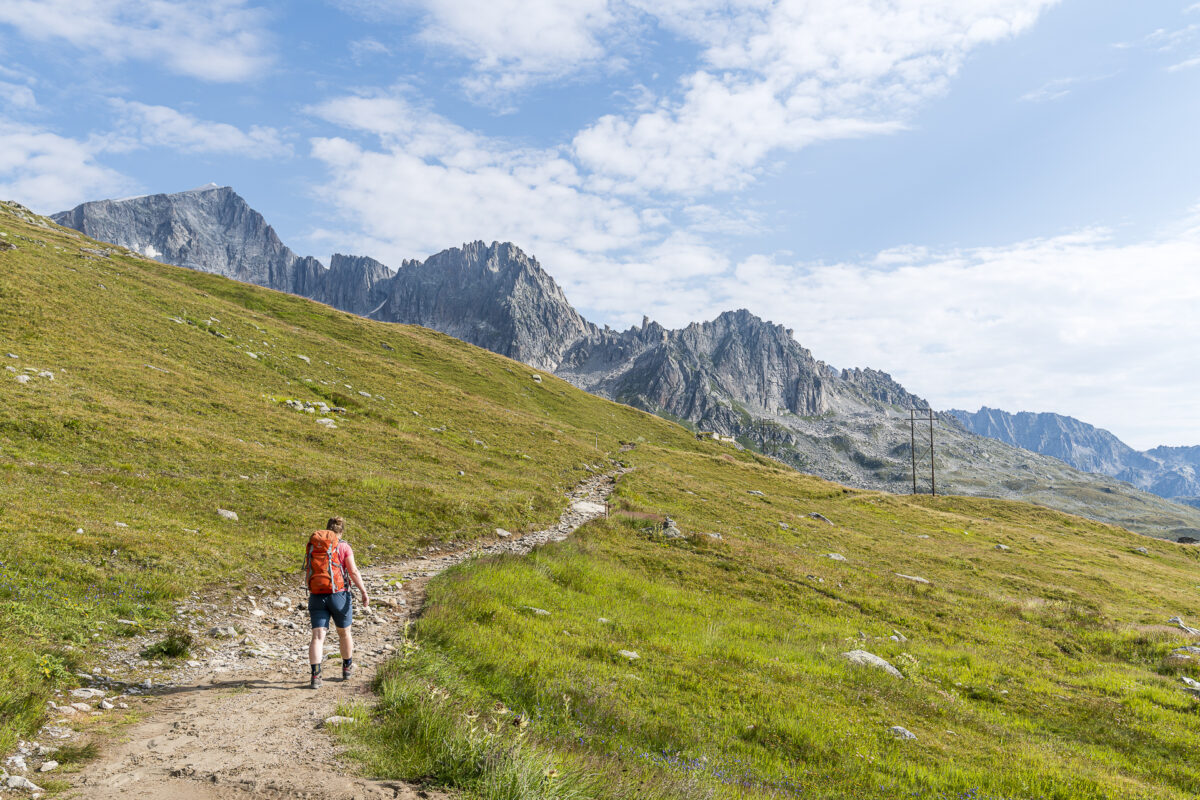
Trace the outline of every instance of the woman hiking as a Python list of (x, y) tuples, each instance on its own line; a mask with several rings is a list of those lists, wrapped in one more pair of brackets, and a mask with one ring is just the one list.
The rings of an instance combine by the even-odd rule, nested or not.
[(312, 637), (309, 647), (309, 659), (311, 671), (310, 689), (318, 689), (322, 682), (321, 670), (324, 653), (324, 641), (331, 618), (337, 627), (342, 663), (342, 678), (347, 681), (354, 672), (352, 635), (353, 601), (348, 580), (360, 591), (364, 610), (369, 608), (369, 597), (349, 544), (341, 539), (345, 525), (343, 517), (336, 516), (328, 520), (326, 529), (317, 531), (311, 535), (306, 549), (305, 576), (309, 592), (308, 608), (312, 627)]

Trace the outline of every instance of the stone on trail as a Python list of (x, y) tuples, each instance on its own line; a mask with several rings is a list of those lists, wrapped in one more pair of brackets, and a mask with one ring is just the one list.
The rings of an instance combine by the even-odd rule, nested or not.
[(842, 654), (842, 656), (853, 664), (859, 666), (865, 666), (883, 670), (894, 677), (903, 678), (903, 674), (898, 669), (882, 658), (863, 650), (853, 650)]
[(219, 508), (217, 510), (218, 515), (223, 518), (232, 521), (238, 521), (238, 516), (235, 511)]
[(897, 577), (921, 584), (932, 584), (929, 580), (919, 576), (908, 575), (900, 573), (894, 573)]
[(509, 538), (513, 535), (508, 531), (502, 528), (496, 528), (495, 531), (495, 535), (501, 538)]
[(845, 556), (839, 553), (829, 553), (821, 556), (832, 560), (845, 562), (847, 560)]
[(915, 740), (917, 736), (902, 726), (897, 725), (892, 727), (888, 730), (898, 739), (905, 740)]
[(90, 688), (78, 688), (71, 691), (71, 696), (81, 700), (90, 699), (100, 697), (104, 697), (106, 693), (102, 690)]
[(38, 771), (43, 773), (52, 771), (59, 766), (58, 762), (53, 760), (49, 760), (42, 763)]
[(596, 515), (603, 514), (605, 510), (605, 505), (599, 502), (584, 500), (579, 500), (572, 503), (571, 510), (577, 513), (585, 515)]
[(626, 659), (631, 661), (639, 659), (640, 657), (638, 653), (634, 651), (626, 650), (619, 650), (616, 654)]
[(27, 771), (27, 765), (22, 755), (11, 755), (5, 761), (6, 767), (17, 772), (23, 772)]
[(98, 707), (102, 710), (111, 710), (115, 707), (114, 704), (107, 700), (101, 700)]
[(71, 703), (70, 706), (79, 712), (84, 713), (90, 713), (93, 709), (89, 704), (81, 702), (77, 702), (75, 703)]
[(211, 628), (208, 632), (208, 636), (215, 638), (234, 638), (239, 634), (234, 626), (218, 626)]
[(6, 783), (7, 788), (17, 790), (23, 790), (31, 792), (43, 792), (42, 788), (22, 776), (12, 775), (7, 778)]

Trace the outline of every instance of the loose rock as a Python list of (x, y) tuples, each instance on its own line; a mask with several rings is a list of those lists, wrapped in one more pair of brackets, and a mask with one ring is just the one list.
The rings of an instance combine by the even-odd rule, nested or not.
[(829, 553), (821, 556), (832, 560), (839, 561), (847, 561), (846, 557), (839, 553)]
[(218, 515), (223, 518), (232, 521), (238, 521), (238, 515), (234, 511), (218, 508), (217, 511)]
[(892, 727), (888, 730), (898, 739), (905, 740), (915, 740), (917, 736), (902, 726), (897, 725)]
[(351, 717), (339, 715), (335, 715), (329, 717), (324, 720), (324, 725), (327, 727), (334, 727), (345, 724), (354, 723), (355, 719)]
[(637, 660), (640, 658), (639, 654), (637, 652), (628, 650), (619, 650), (616, 654), (630, 661)]
[(893, 573), (897, 576), (916, 583), (925, 584), (931, 584), (929, 580), (919, 576), (915, 576), (898, 573)]
[(903, 678), (903, 674), (898, 669), (882, 658), (863, 650), (853, 650), (842, 654), (842, 657), (846, 659), (852, 664), (860, 666), (865, 666), (883, 670), (894, 677)]
[(832, 526), (836, 526), (833, 522), (823, 515), (817, 512), (810, 512), (808, 516), (811, 518), (818, 520), (823, 521)]

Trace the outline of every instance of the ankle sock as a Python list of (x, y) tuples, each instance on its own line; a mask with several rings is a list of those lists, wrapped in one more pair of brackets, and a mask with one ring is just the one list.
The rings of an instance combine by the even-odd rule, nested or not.
[(347, 669), (353, 666), (353, 657), (348, 659), (343, 659), (342, 661), (343, 669)]
[(321, 664), (319, 663), (317, 664), (310, 664), (311, 672), (312, 676), (318, 676), (321, 672)]

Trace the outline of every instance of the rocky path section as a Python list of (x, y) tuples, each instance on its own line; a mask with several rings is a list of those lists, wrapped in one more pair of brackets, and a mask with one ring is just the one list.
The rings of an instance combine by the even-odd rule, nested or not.
[[(54, 706), (59, 717), (44, 728), (39, 742), (22, 744), (30, 759), (20, 764), (23, 776), (36, 784), (41, 764), (53, 759), (53, 746), (111, 711), (101, 710), (130, 704), (146, 716), (120, 732), (97, 761), (69, 778), (74, 787), (65, 795), (100, 800), (247, 800), (251, 798), (304, 798), (308, 800), (348, 800), (352, 798), (430, 798), (445, 797), (398, 782), (373, 781), (348, 775), (334, 740), (323, 729), (342, 702), (371, 699), (370, 684), (378, 664), (401, 644), (405, 623), (420, 613), (428, 581), (443, 570), (475, 556), (503, 553), (525, 553), (542, 544), (564, 539), (583, 524), (605, 514), (607, 500), (621, 471), (590, 478), (569, 494), (571, 504), (554, 527), (521, 535), (498, 530), (496, 539), (451, 552), (439, 551), (391, 564), (362, 569), (373, 603), (369, 614), (356, 606), (354, 630), (358, 671), (351, 681), (341, 682), (339, 669), (327, 669), (325, 685), (315, 692), (308, 689), (307, 647), (310, 625), (295, 588), (254, 586), (256, 594), (229, 598), (224, 607), (195, 598), (180, 604), (176, 620), (200, 634), (205, 657), (171, 669), (134, 655), (156, 637), (129, 639), (107, 666), (90, 677), (92, 686)], [(337, 653), (337, 636), (327, 637), (326, 656)]]

